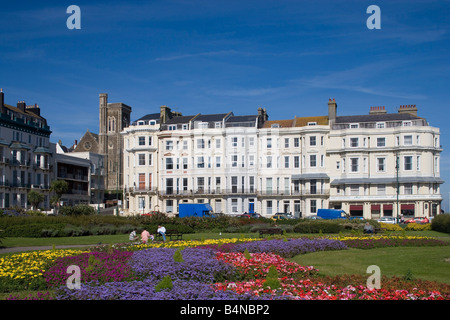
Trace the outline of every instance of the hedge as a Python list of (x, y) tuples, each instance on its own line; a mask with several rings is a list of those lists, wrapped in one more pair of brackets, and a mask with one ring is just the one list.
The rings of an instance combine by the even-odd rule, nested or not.
[(435, 231), (447, 233), (450, 233), (450, 214), (440, 214), (433, 218), (431, 224), (431, 229)]

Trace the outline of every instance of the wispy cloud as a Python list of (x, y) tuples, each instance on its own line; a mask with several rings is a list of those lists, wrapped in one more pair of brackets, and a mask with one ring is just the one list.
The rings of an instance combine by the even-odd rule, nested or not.
[(340, 71), (332, 71), (326, 74), (305, 78), (296, 79), (292, 81), (298, 85), (314, 88), (337, 89), (363, 93), (382, 96), (395, 98), (416, 99), (426, 99), (425, 95), (419, 93), (406, 91), (402, 92), (398, 90), (393, 90), (386, 86), (380, 79), (389, 79), (394, 69), (406, 63), (405, 61), (399, 61), (392, 60), (388, 61), (382, 61), (366, 64)]

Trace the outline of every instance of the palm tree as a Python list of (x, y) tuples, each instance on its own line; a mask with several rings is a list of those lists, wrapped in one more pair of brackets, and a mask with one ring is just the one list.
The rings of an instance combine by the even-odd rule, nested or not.
[(39, 208), (39, 204), (44, 201), (44, 195), (41, 193), (34, 190), (31, 190), (28, 194), (27, 199), (28, 197), (28, 201), (32, 206), (33, 210), (35, 210)]
[(56, 194), (51, 198), (51, 202), (55, 207), (58, 210), (59, 205), (62, 194), (66, 193), (68, 190), (68, 182), (64, 180), (55, 180), (51, 182), (50, 190), (54, 192)]

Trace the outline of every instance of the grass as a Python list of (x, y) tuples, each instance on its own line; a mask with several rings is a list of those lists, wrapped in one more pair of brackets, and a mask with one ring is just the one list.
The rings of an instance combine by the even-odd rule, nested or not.
[(443, 247), (394, 247), (371, 249), (366, 250), (360, 249), (351, 249), (340, 251), (314, 252), (296, 256), (291, 260), (302, 265), (312, 265), (318, 269), (321, 274), (332, 276), (347, 274), (371, 275), (366, 273), (367, 267), (371, 265), (376, 265), (381, 268), (381, 275), (403, 277), (408, 273), (412, 274), (413, 278), (446, 283), (450, 283), (450, 246)]

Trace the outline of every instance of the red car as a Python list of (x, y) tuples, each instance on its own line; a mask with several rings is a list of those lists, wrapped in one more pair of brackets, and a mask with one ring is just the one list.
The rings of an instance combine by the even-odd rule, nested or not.
[(424, 217), (417, 217), (415, 218), (409, 219), (404, 222), (407, 223), (419, 223), (423, 224), (424, 223), (428, 223), (430, 222), (428, 218)]

